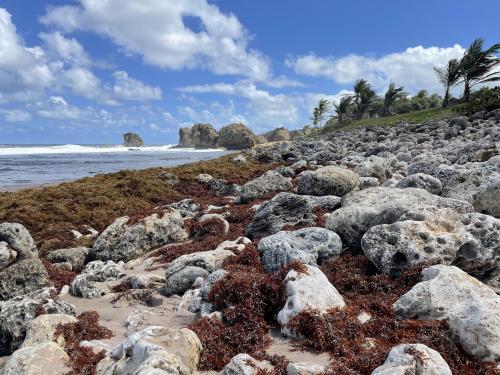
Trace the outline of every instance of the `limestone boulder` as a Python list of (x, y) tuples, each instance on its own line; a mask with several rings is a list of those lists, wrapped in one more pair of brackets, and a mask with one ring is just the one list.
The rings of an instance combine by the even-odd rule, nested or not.
[(308, 197), (290, 193), (280, 193), (270, 200), (265, 202), (259, 206), (252, 221), (246, 228), (246, 236), (251, 239), (260, 236), (277, 233), (286, 225), (310, 225), (314, 224), (315, 216), (313, 213), (313, 205)]
[(98, 363), (96, 371), (97, 375), (111, 375), (120, 374), (124, 375), (143, 374), (158, 374), (189, 375), (196, 371), (202, 348), (201, 342), (193, 331), (186, 328), (175, 329), (159, 326), (151, 326), (128, 337), (111, 351), (108, 356)]
[(14, 352), (0, 371), (2, 375), (39, 375), (43, 374), (60, 375), (67, 375), (71, 370), (70, 363), (70, 359), (64, 349), (54, 342), (45, 342), (32, 346), (24, 347)]
[(328, 195), (343, 196), (355, 188), (359, 181), (359, 178), (357, 174), (348, 169), (334, 166), (326, 166), (313, 171), (305, 171), (299, 174), (297, 178), (297, 190), (299, 194), (321, 196)]
[(329, 217), (326, 223), (327, 228), (339, 234), (347, 245), (355, 249), (360, 249), (362, 236), (371, 228), (377, 225), (395, 223), (405, 215), (415, 213), (414, 217), (425, 208), (449, 208), (459, 213), (469, 213), (474, 211), (470, 203), (454, 199), (444, 198), (431, 194), (423, 189), (411, 188), (402, 189), (382, 187), (376, 187), (352, 192), (343, 198), (341, 207), (333, 212)]
[(374, 370), (370, 375), (453, 375), (448, 365), (438, 352), (422, 344), (401, 344), (391, 349), (383, 365)]
[(29, 232), (23, 225), (16, 223), (2, 222), (4, 223), (0, 223), (0, 242), (4, 242), (7, 243), (9, 248), (15, 251), (17, 260), (23, 260), (38, 257), (38, 251), (35, 243)]
[(282, 333), (293, 338), (295, 335), (287, 326), (289, 321), (300, 313), (308, 309), (316, 310), (321, 313), (325, 313), (329, 310), (335, 308), (343, 308), (345, 303), (342, 297), (332, 284), (328, 280), (322, 271), (315, 267), (306, 265), (307, 273), (300, 273), (292, 269), (288, 273), (284, 281), (286, 290), (286, 303), (282, 310), (278, 313), (277, 320), (280, 324)]
[(152, 249), (172, 243), (182, 242), (186, 240), (188, 236), (186, 231), (183, 227), (183, 219), (180, 213), (174, 210), (168, 210), (160, 214), (156, 213), (146, 217), (136, 223), (129, 223), (129, 217), (125, 216), (117, 219), (109, 226), (105, 229), (95, 242), (91, 253), (96, 259), (105, 261), (112, 260), (116, 262), (123, 261), (127, 261), (137, 257)]
[(279, 271), (293, 261), (297, 261), (301, 263), (316, 266), (328, 260), (337, 258), (342, 252), (342, 243), (339, 236), (334, 232), (323, 228), (315, 227), (311, 227), (292, 231), (281, 231), (275, 234), (261, 239), (258, 245), (258, 249), (262, 259), (262, 263), (267, 272), (273, 273)]
[(291, 179), (284, 176), (274, 171), (268, 171), (259, 177), (244, 184), (242, 188), (240, 198), (241, 202), (245, 203), (274, 193), (292, 190), (292, 186)]
[(411, 290), (402, 296), (393, 306), (397, 316), (405, 319), (446, 320), (453, 335), (468, 353), (486, 361), (500, 360), (500, 296), (487, 286), (458, 268), (453, 266), (436, 265), (422, 270), (422, 281), (414, 286)]
[(20, 347), (25, 339), (26, 333), (31, 323), (37, 316), (41, 312), (47, 314), (58, 314), (75, 315), (75, 311), (73, 306), (57, 299), (57, 291), (53, 288), (46, 288), (22, 296), (16, 297), (8, 301), (0, 302), (0, 355), (5, 355), (11, 353)]
[(52, 285), (48, 278), (48, 274), (42, 262), (37, 258), (31, 258), (22, 260), (9, 266), (0, 272), (0, 300), (5, 301), (20, 295), (24, 295), (45, 287)]

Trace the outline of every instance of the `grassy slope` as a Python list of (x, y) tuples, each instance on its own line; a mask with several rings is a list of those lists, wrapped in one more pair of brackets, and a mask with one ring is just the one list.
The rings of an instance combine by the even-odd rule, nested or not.
[(342, 131), (370, 125), (387, 126), (394, 126), (402, 122), (415, 123), (419, 123), (431, 120), (437, 120), (458, 115), (457, 114), (456, 109), (458, 107), (448, 108), (437, 108), (431, 108), (393, 116), (369, 119), (363, 119), (355, 121), (341, 127), (333, 127), (325, 128), (323, 132)]
[[(212, 160), (169, 168), (154, 168), (136, 171), (123, 171), (115, 173), (99, 175), (48, 187), (0, 193), (0, 221), (17, 222), (26, 226), (42, 251), (78, 245), (72, 238), (71, 229), (81, 229), (83, 225), (89, 225), (100, 231), (107, 227), (113, 220), (120, 216), (136, 214), (159, 205), (171, 203), (191, 196), (200, 186), (193, 180), (199, 173), (205, 173), (237, 183), (242, 183), (259, 175), (271, 168), (271, 164), (258, 163), (250, 160), (244, 166), (236, 166), (232, 161), (234, 154)], [(181, 184), (173, 188), (168, 185), (158, 177), (160, 172), (165, 170), (175, 173), (181, 180)]]

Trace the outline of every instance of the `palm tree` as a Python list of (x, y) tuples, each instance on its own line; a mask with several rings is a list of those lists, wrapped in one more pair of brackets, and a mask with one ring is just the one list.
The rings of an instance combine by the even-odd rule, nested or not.
[(354, 89), (354, 103), (356, 107), (356, 119), (361, 119), (363, 115), (368, 108), (372, 99), (375, 97), (375, 93), (372, 89), (370, 84), (364, 79), (360, 79), (355, 82)]
[(315, 127), (319, 127), (321, 126), (324, 119), (325, 114), (328, 112), (329, 108), (329, 103), (328, 101), (324, 99), (320, 99), (318, 106), (314, 108), (312, 117), (311, 118), (312, 122)]
[(463, 99), (468, 103), (472, 87), (481, 83), (491, 82), (500, 80), (500, 72), (496, 71), (492, 72), (492, 69), (500, 63), (500, 59), (494, 55), (500, 51), (500, 44), (495, 44), (489, 48), (483, 51), (484, 39), (479, 38), (474, 40), (467, 50), (465, 52), (463, 57), (460, 62), (460, 68), (463, 79), (464, 87)]
[(444, 87), (445, 91), (442, 104), (444, 108), (448, 106), (451, 97), (450, 95), (450, 91), (454, 86), (458, 85), (462, 73), (460, 63), (457, 59), (449, 60), (447, 66), (444, 68), (433, 67), (439, 80)]
[(346, 95), (341, 98), (338, 104), (337, 103), (333, 103), (335, 115), (336, 116), (339, 123), (342, 123), (348, 114), (352, 104), (353, 97), (349, 95)]
[(384, 99), (384, 114), (385, 116), (389, 116), (393, 114), (392, 111), (392, 107), (397, 100), (404, 98), (408, 95), (404, 90), (404, 86), (403, 86), (396, 88), (395, 84), (391, 82), (388, 89), (385, 94)]

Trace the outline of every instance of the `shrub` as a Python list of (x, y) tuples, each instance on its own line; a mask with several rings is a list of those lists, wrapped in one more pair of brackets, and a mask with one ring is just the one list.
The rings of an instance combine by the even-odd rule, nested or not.
[(471, 115), (477, 112), (484, 111), (488, 112), (500, 108), (500, 86), (492, 88), (484, 87), (477, 91), (476, 91), (471, 94), (469, 102), (465, 105), (464, 110), (466, 114)]

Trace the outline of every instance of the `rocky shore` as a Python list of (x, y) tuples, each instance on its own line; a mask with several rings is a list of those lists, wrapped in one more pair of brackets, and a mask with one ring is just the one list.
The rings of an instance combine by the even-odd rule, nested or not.
[(392, 127), (368, 127), (333, 133), (320, 139), (290, 140), (280, 131), (274, 144), (259, 147), (248, 137), (235, 136), (235, 125), (214, 133), (207, 128), (186, 131), (185, 143), (204, 133), (197, 145), (250, 149), (212, 161), (166, 169), (118, 173), (32, 191), (0, 194), (0, 356), (0, 375), (23, 374), (96, 374), (100, 375), (175, 374), (183, 375), (216, 371), (229, 375), (285, 374), (370, 374), (375, 375), (500, 374), (500, 110), (421, 124), (402, 124)]

